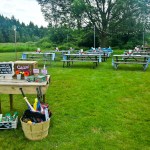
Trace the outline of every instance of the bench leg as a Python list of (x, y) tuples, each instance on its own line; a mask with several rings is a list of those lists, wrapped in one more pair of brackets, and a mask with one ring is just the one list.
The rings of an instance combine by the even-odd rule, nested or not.
[(118, 69), (118, 64), (113, 63), (115, 64), (113, 65), (116, 70)]
[(96, 66), (97, 68), (97, 62), (93, 62), (93, 68), (94, 70)]
[(96, 68), (98, 66), (98, 62), (96, 62)]
[(93, 69), (95, 69), (95, 65), (93, 65)]
[(145, 72), (148, 66), (148, 63), (144, 65), (143, 66)]
[(63, 63), (63, 67), (64, 69), (65, 64), (64, 60)]
[(106, 61), (105, 54), (104, 56), (104, 63)]

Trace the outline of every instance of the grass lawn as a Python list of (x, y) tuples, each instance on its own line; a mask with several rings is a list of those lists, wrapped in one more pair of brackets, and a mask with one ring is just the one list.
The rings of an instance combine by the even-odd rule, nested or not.
[[(119, 65), (118, 70), (114, 70), (111, 64), (111, 57), (105, 62), (100, 63), (96, 69), (92, 69), (92, 63), (74, 63), (73, 67), (69, 68), (62, 68), (62, 62), (57, 61), (47, 65), (48, 71), (51, 76), (51, 83), (46, 95), (46, 100), (53, 114), (51, 119), (51, 123), (48, 136), (41, 141), (30, 141), (26, 139), (22, 130), (20, 122), (19, 121), (17, 129), (9, 130), (0, 130), (0, 149), (20, 150), (21, 149), (26, 150), (30, 149), (35, 150), (99, 150), (150, 150), (150, 79), (150, 67), (144, 72), (141, 65)], [(19, 117), (21, 117), (25, 109), (27, 109), (27, 105), (23, 99), (22, 95), (14, 95), (14, 111), (19, 111)], [(9, 112), (9, 99), (8, 95), (0, 95), (2, 102), (2, 110), (4, 114)], [(0, 61), (6, 61), (15, 60), (15, 53), (1, 53)], [(32, 104), (32, 102), (36, 96), (36, 95), (26, 95)], [(42, 68), (43, 64), (39, 63), (39, 67)], [(21, 58), (21, 53), (19, 54)]]

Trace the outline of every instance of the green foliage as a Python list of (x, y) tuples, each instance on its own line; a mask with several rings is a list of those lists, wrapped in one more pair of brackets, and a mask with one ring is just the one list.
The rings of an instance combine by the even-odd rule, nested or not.
[(71, 47), (76, 50), (79, 50), (80, 48), (78, 46), (71, 43), (65, 43), (57, 47), (61, 50), (69, 50), (70, 48)]
[(47, 31), (47, 29), (42, 27), (38, 28), (39, 27), (35, 25), (31, 22), (30, 21), (29, 25), (25, 25), (23, 22), (22, 24), (17, 20), (13, 17), (10, 19), (6, 18), (8, 17), (2, 17), (4, 16), (0, 15), (0, 43), (10, 42), (14, 42), (15, 39), (14, 26), (16, 26), (16, 41), (19, 42), (36, 41), (40, 39), (41, 38), (46, 35)]
[[(79, 47), (83, 47), (81, 46), (86, 47), (90, 47), (88, 48), (94, 47), (94, 35), (92, 29), (87, 29), (85, 28), (82, 32), (81, 38), (78, 44)], [(98, 40), (98, 36), (96, 33), (95, 38), (95, 46), (98, 47), (100, 46)]]
[(63, 26), (61, 27), (53, 28), (49, 28), (49, 36), (48, 36), (51, 41), (56, 44), (63, 43), (64, 42), (68, 42), (68, 38), (69, 40), (71, 38), (72, 30), (71, 29), (67, 29), (64, 25), (64, 28)]
[[(20, 24), (16, 19), (12, 17), (11, 19), (5, 18), (2, 16), (0, 16), (0, 42), (10, 42), (14, 43), (14, 34), (13, 25), (17, 25), (17, 42), (16, 47), (18, 51), (35, 50), (37, 46), (38, 47), (42, 49), (55, 49), (56, 47), (60, 47), (60, 49), (67, 49), (70, 47), (72, 47), (76, 49), (80, 49), (84, 47), (87, 49), (94, 46), (94, 36), (93, 25), (94, 24), (90, 23), (85, 27), (77, 28), (71, 28), (68, 24), (57, 26), (56, 27), (50, 26), (47, 28), (42, 28), (44, 27), (39, 28), (32, 23), (32, 21), (27, 27), (24, 23)], [(142, 45), (143, 43), (143, 24), (139, 23), (140, 24), (136, 24), (135, 20), (132, 20), (131, 18), (127, 20), (122, 24), (120, 24), (118, 28), (115, 28), (115, 22), (111, 22), (110, 25), (109, 31), (106, 43), (107, 43), (106, 47), (111, 46), (111, 47), (126, 48), (132, 48), (136, 46), (137, 45)], [(95, 41), (96, 47), (100, 47), (99, 46), (103, 47), (102, 43), (100, 42), (101, 40), (100, 34), (98, 29), (96, 27), (95, 36)], [(13, 46), (6, 46), (1, 48), (0, 51), (6, 52), (13, 52), (15, 48), (14, 44), (11, 45)], [(144, 33), (145, 37), (145, 42), (148, 46), (150, 42), (150, 35), (147, 28), (146, 28)], [(74, 2), (74, 11), (76, 11), (79, 0), (75, 1)], [(22, 46), (18, 44), (21, 40), (26, 46)], [(29, 43), (33, 42), (34, 44), (33, 45)], [(31, 41), (32, 42), (26, 42), (27, 41)], [(146, 24), (147, 26), (148, 28), (148, 24)]]
[(48, 37), (47, 37), (45, 38), (44, 38), (40, 40), (37, 42), (37, 46), (41, 47), (45, 49), (48, 48), (52, 48), (53, 46), (52, 42), (50, 41)]
[(134, 45), (134, 44), (131, 40), (130, 42), (126, 42), (128, 43), (123, 47), (126, 49), (133, 49)]
[[(139, 35), (143, 30), (143, 24), (148, 32), (149, 26), (148, 20), (150, 11), (149, 6), (150, 8), (149, 1), (135, 0), (125, 0), (127, 1), (121, 0), (114, 1), (106, 0), (95, 0), (91, 1), (87, 0), (67, 0), (59, 1), (61, 0), (49, 1), (37, 0), (42, 7), (42, 11), (45, 16), (47, 20), (51, 25), (51, 27), (58, 27), (66, 25), (69, 29), (71, 28), (76, 29), (83, 29), (83, 26), (86, 27), (90, 26), (91, 28), (94, 26), (96, 27), (98, 40), (97, 39), (98, 44), (96, 45), (100, 45), (103, 47), (107, 47), (112, 44), (115, 46), (112, 41), (113, 36), (122, 34), (122, 35), (126, 34), (127, 36), (122, 40), (126, 39), (124, 45), (132, 39), (127, 34), (132, 34), (132, 38), (138, 35), (138, 38), (141, 39)], [(89, 43), (88, 47), (91, 43), (91, 39), (92, 38), (86, 37), (87, 42), (84, 41), (84, 39), (80, 41), (80, 45), (85, 46)], [(61, 35), (57, 36), (53, 33), (54, 34), (53, 38), (57, 41), (63, 41), (63, 36)], [(116, 41), (121, 46), (123, 42)], [(90, 30), (88, 33), (92, 32)]]

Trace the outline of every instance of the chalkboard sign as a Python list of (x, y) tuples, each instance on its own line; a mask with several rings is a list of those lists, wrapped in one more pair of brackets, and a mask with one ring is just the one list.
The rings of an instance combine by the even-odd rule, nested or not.
[(0, 76), (8, 76), (12, 77), (14, 74), (14, 62), (0, 62)]

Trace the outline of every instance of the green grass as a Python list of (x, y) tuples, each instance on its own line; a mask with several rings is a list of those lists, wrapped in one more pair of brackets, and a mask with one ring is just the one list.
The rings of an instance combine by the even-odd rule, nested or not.
[(34, 51), (38, 48), (37, 47), (35, 42), (28, 42), (24, 43), (15, 43), (17, 44), (13, 43), (0, 43), (0, 52), (2, 53), (9, 52), (13, 52), (17, 51), (18, 52), (30, 51)]
[[(150, 144), (150, 101), (149, 102), (150, 95), (149, 88), (150, 90), (150, 67), (144, 72), (141, 65), (120, 65), (118, 70), (114, 70), (111, 65), (111, 58), (106, 62), (100, 63), (96, 69), (92, 69), (92, 63), (74, 63), (73, 67), (69, 68), (62, 68), (62, 62), (57, 61), (47, 65), (48, 71), (51, 76), (51, 83), (46, 95), (46, 100), (49, 105), (53, 115), (51, 119), (51, 124), (47, 138), (46, 138), (41, 141), (30, 141), (26, 139), (22, 130), (20, 122), (18, 124), (18, 128), (15, 130), (1, 130), (0, 139), (1, 144), (0, 149), (25, 149), (40, 150), (38, 149), (56, 150), (54, 149), (61, 150), (150, 150)], [(19, 111), (19, 116), (20, 118), (27, 107), (23, 99), (22, 95), (14, 95), (14, 111)], [(8, 95), (1, 95), (0, 97), (2, 101), (2, 109), (3, 113), (9, 112), (9, 99)], [(15, 53), (1, 53), (0, 61), (9, 61), (15, 59)], [(37, 94), (33, 95), (27, 95), (28, 99), (32, 103)], [(38, 68), (42, 68), (43, 65), (40, 63)], [(17, 53), (20, 58), (22, 53)]]

